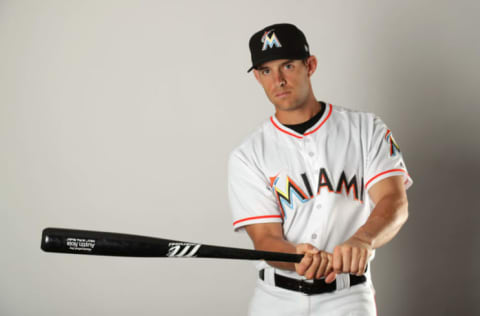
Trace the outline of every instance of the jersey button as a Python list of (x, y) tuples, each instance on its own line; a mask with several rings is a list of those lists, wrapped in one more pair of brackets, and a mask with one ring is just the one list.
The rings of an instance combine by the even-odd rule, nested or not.
[(315, 207), (318, 209), (319, 209), (323, 206), (320, 204), (319, 204)]
[(314, 239), (318, 238), (317, 237), (317, 234), (313, 233), (315, 234), (312, 234), (311, 238)]
[(307, 154), (311, 157), (313, 157), (314, 156), (314, 152), (310, 152)]

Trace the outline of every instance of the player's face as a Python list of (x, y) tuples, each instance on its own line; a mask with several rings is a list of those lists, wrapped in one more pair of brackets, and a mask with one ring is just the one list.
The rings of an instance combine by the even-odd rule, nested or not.
[(296, 110), (307, 104), (311, 93), (310, 77), (316, 66), (316, 60), (314, 56), (310, 56), (306, 63), (301, 60), (289, 60), (285, 59), (275, 60), (265, 63), (258, 67), (254, 72), (255, 76), (264, 89), (267, 96), (279, 111), (291, 111)]

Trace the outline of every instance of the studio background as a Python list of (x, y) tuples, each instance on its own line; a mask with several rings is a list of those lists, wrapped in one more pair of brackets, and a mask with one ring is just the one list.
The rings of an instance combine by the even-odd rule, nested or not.
[(396, 239), (378, 251), (372, 267), (379, 315), (478, 315), (480, 311), (478, 181), (480, 177), (479, 158), (480, 43), (478, 37), (480, 4), (476, 1), (179, 1), (0, 1), (0, 251), (0, 315), (245, 315), (256, 277), (252, 262), (204, 259), (141, 259), (47, 254), (40, 250), (40, 232), (47, 226), (123, 232), (236, 247), (252, 247), (247, 235), (233, 233), (226, 188), (226, 165), (229, 152), (275, 110), (252, 75), (245, 72), (250, 66), (248, 40), (252, 33), (269, 24), (291, 21), (304, 31), (319, 64), (313, 79), (314, 93), (320, 100), (379, 115), (393, 131), (415, 183), (408, 192), (411, 217)]

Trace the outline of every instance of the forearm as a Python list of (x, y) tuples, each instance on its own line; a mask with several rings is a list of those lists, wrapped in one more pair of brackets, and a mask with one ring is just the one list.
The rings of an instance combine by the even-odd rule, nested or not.
[(357, 230), (353, 237), (369, 244), (374, 249), (378, 248), (384, 245), (394, 238), (408, 218), (408, 204), (406, 196), (399, 197), (394, 195), (390, 196), (387, 196), (378, 202), (365, 224)]
[[(258, 241), (254, 242), (254, 246), (256, 250), (268, 251), (288, 253), (296, 253), (296, 248), (295, 244), (285, 240), (285, 239), (274, 236), (265, 236)], [(276, 268), (288, 270), (295, 271), (295, 267), (294, 263), (275, 261), (267, 261), (268, 264)]]

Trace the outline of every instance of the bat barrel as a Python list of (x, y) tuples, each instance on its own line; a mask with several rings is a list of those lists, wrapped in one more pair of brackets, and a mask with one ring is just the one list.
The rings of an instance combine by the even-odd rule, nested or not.
[(42, 237), (41, 247), (45, 252), (51, 252), (96, 255), (139, 257), (160, 257), (165, 256), (168, 251), (168, 240), (157, 239), (152, 237), (103, 232), (77, 230), (56, 228), (47, 228), (43, 230)]

